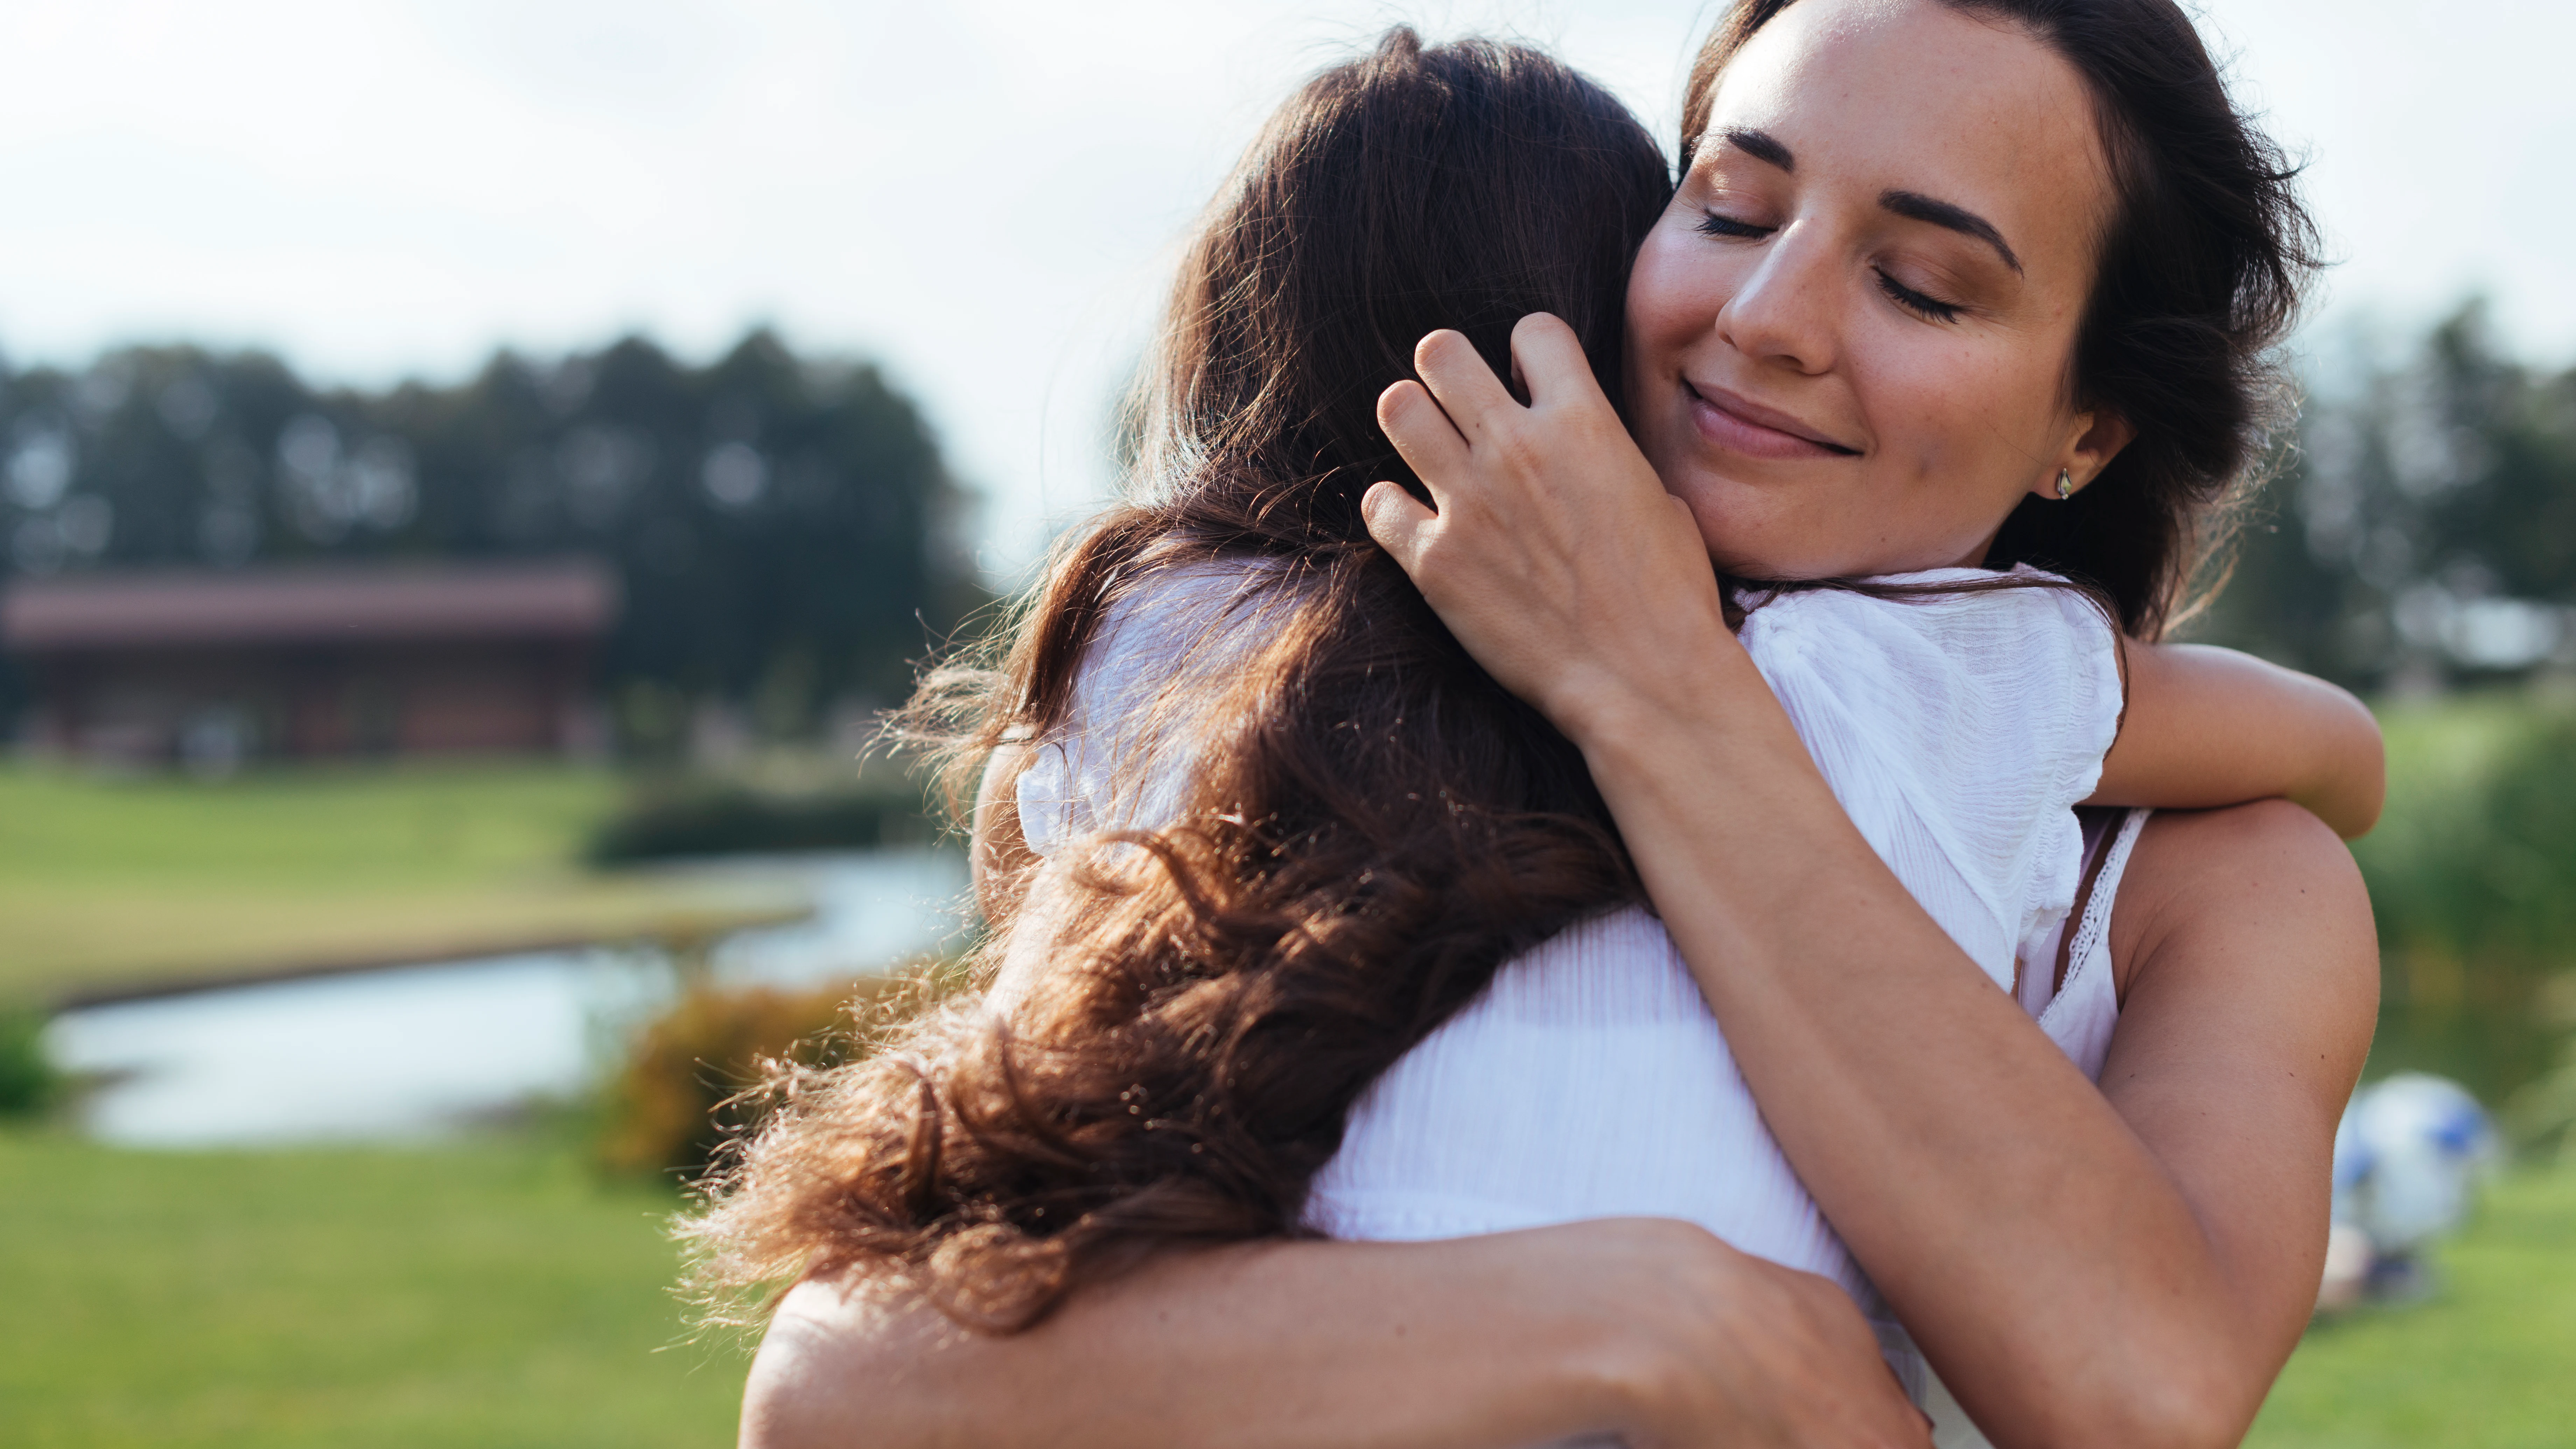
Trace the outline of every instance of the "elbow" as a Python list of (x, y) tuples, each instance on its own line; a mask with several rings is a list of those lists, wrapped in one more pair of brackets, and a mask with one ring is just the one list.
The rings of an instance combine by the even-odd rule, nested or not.
[(2144, 1352), (2119, 1355), (2119, 1370), (2106, 1382), (2097, 1379), (2082, 1401), (2057, 1405), (2055, 1430), (2035, 1442), (2116, 1446), (2122, 1449), (2234, 1449), (2244, 1438), (2268, 1388), (2268, 1377), (2249, 1376), (2244, 1364), (2203, 1348), (2169, 1353)]
[(2003, 1403), (1970, 1404), (1995, 1444), (2023, 1449), (2076, 1444), (2092, 1449), (2232, 1449), (2243, 1441), (2291, 1345), (2284, 1341), (2275, 1351), (2247, 1326), (2170, 1300), (2161, 1306), (2132, 1297), (2123, 1309), (2104, 1304), (2086, 1330), (2066, 1335), (2039, 1355), (2019, 1355), (2025, 1366), (2040, 1358), (2055, 1358), (2056, 1370), (2017, 1374)]
[(2386, 764), (2384, 739), (2376, 717), (2354, 696), (2339, 690), (2342, 717), (2335, 729), (2337, 746), (2331, 753), (2337, 765), (2318, 794), (2327, 804), (2316, 813), (2345, 841), (2364, 837), (2380, 819), (2386, 794)]
[(2347, 839), (2359, 838), (2374, 827), (2380, 818), (2386, 791), (2386, 759), (2384, 738), (2376, 717), (2356, 699), (2351, 702), (2357, 719), (2354, 724), (2356, 771), (2364, 786), (2358, 793), (2352, 828), (2339, 832)]
[(2141, 1449), (2233, 1449), (2243, 1441), (2262, 1399), (2259, 1389), (2250, 1395), (2234, 1374), (2185, 1374), (2154, 1385), (2142, 1385), (2113, 1416), (2119, 1431), (2090, 1441), (2131, 1445)]
[(2226, 1376), (2149, 1368), (2144, 1358), (2126, 1361), (2118, 1384), (2093, 1384), (2094, 1391), (2061, 1398), (2015, 1430), (2000, 1423), (1985, 1423), (1993, 1444), (2021, 1446), (2085, 1445), (2103, 1449), (2236, 1449), (2248, 1431), (2263, 1394), (2260, 1386), (2250, 1390)]
[(2356, 840), (2368, 834), (2381, 818), (2385, 797), (2384, 767), (2374, 738), (2366, 773), (2357, 771), (2354, 783), (2334, 792), (2329, 805), (2318, 812), (2322, 820), (2344, 841)]

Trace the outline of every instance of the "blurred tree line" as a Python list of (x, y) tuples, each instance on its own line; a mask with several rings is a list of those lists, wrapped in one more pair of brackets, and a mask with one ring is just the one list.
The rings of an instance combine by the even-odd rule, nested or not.
[[(2353, 847), (2370, 889), (2383, 950), (2382, 1015), (2370, 1073), (2410, 1068), (2440, 1071), (2500, 1106), (2525, 1144), (2576, 1143), (2576, 918), (2576, 696), (2564, 686), (2576, 677), (2576, 372), (2539, 369), (2511, 358), (2492, 333), (2484, 306), (2469, 304), (2393, 354), (2360, 347), (2317, 359), (2315, 382), (2278, 476), (2247, 518), (2230, 583), (2193, 635), (2250, 649), (2338, 681), (2382, 702), (2390, 749), (2390, 799), (2381, 827)], [(2446, 702), (2401, 699), (2467, 690)]]
[(2492, 336), (2483, 305), (2472, 302), (2441, 323), (2403, 357), (2347, 359), (2346, 376), (2309, 398), (2281, 473), (2248, 521), (2231, 582), (2197, 636), (2246, 647), (2368, 693), (2416, 693), (2576, 668), (2576, 370), (2552, 373), (2510, 360)]
[[(641, 338), (548, 362), (502, 352), (471, 380), (448, 388), (409, 383), (378, 393), (310, 388), (275, 358), (180, 347), (123, 349), (79, 371), (0, 368), (0, 572), (246, 564), (311, 559), (598, 555), (612, 560), (626, 583), (626, 614), (600, 665), (622, 739), (649, 753), (678, 747), (694, 702), (731, 701), (766, 735), (813, 730), (837, 700), (885, 702), (906, 690), (910, 661), (983, 600), (962, 543), (964, 502), (918, 412), (873, 366), (799, 359), (772, 333), (756, 330), (711, 366), (690, 368)], [(2472, 303), (2396, 359), (2364, 358), (2309, 400), (2279, 476), (2254, 507), (2227, 590), (2197, 630), (2376, 694), (2576, 669), (2576, 372), (2547, 373), (2507, 358)], [(0, 717), (16, 712), (14, 683), (0, 675)]]
[[(298, 561), (590, 555), (611, 561), (624, 583), (624, 614), (598, 665), (622, 743), (647, 755), (679, 749), (698, 701), (728, 702), (766, 736), (810, 734), (838, 703), (884, 704), (908, 690), (911, 660), (984, 600), (963, 543), (965, 500), (917, 409), (872, 365), (796, 357), (772, 332), (757, 329), (712, 365), (690, 368), (641, 337), (547, 362), (504, 351), (459, 386), (405, 383), (382, 392), (314, 389), (272, 356), (174, 347), (121, 349), (80, 370), (0, 370), (0, 573), (39, 574), (106, 568), (233, 568)], [(0, 677), (0, 721), (17, 712), (17, 682)]]

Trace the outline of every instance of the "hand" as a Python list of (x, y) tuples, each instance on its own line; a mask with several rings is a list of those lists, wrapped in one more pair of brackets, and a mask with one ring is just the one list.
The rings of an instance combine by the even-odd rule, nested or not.
[(1666, 1220), (1637, 1219), (1578, 1224), (1540, 1231), (1590, 1236), (1586, 1283), (1592, 1293), (1615, 1297), (1624, 1325), (1645, 1343), (1643, 1371), (1633, 1374), (1619, 1433), (1630, 1449), (1774, 1449), (1930, 1449), (1929, 1424), (1903, 1394), (1879, 1353), (1873, 1332), (1849, 1298), (1831, 1281), (1741, 1253), (1695, 1226)]
[(1732, 647), (1707, 549), (1687, 505), (1668, 494), (1606, 400), (1571, 329), (1553, 315), (1533, 314), (1516, 326), (1511, 343), (1515, 370), (1532, 398), (1519, 405), (1461, 333), (1435, 331), (1415, 349), (1420, 382), (1400, 381), (1380, 396), (1377, 415), (1389, 438), (1429, 488), (1436, 512), (1389, 481), (1374, 485), (1363, 502), (1370, 533), (1403, 566), (1450, 629), (1495, 678), (1583, 744), (1596, 719), (1668, 688), (1680, 661), (1712, 659)]

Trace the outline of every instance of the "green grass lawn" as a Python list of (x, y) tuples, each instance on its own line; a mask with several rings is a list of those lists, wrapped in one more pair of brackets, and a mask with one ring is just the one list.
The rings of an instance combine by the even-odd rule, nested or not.
[(213, 783), (168, 774), (115, 780), (67, 770), (0, 765), (0, 997), (45, 998), (76, 990), (313, 966), (438, 957), (573, 940), (660, 936), (778, 914), (789, 902), (673, 888), (666, 880), (586, 874), (577, 866), (584, 840), (617, 805), (621, 784), (610, 771), (551, 763), (380, 765), (260, 771)]
[[(677, 1265), (661, 1226), (676, 1204), (668, 1192), (600, 1182), (566, 1146), (504, 1138), (427, 1151), (144, 1153), (0, 1131), (0, 1275), (10, 1310), (0, 1320), (0, 1398), (11, 1449), (171, 1449), (448, 1446), (715, 1445), (729, 1442), (745, 1361), (739, 1346), (684, 1344), (681, 1308), (666, 1292)], [(2442, 1254), (2443, 1288), (2430, 1303), (2364, 1313), (2311, 1330), (2247, 1443), (2258, 1449), (2540, 1449), (2576, 1441), (2576, 1170), (2519, 1173), (2494, 1189), (2473, 1227)]]
[(667, 1190), (603, 1184), (566, 1148), (491, 1140), (432, 1151), (146, 1153), (104, 1148), (54, 1136), (0, 1131), (0, 1440), (17, 1449), (401, 1448), (405, 1446), (710, 1446), (730, 1443), (746, 1358), (735, 1346), (684, 1344), (682, 1307), (667, 1293), (677, 1262), (661, 1226), (678, 1202)]
[(2366, 1311), (2313, 1327), (2276, 1387), (2247, 1443), (2255, 1449), (2558, 1449), (2576, 1443), (2576, 1167), (2511, 1176), (2489, 1195), (2472, 1227), (2440, 1253), (2441, 1283), (2430, 1302)]

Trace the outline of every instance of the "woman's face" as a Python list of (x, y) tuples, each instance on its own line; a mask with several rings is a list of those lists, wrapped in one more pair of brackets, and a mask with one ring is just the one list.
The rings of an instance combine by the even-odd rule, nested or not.
[(1723, 74), (1693, 167), (1639, 254), (1628, 289), (1629, 395), (1637, 437), (1669, 489), (1692, 507), (1714, 558), (1729, 571), (1766, 578), (1859, 575), (1976, 563), (2024, 494), (2053, 495), (2061, 466), (2082, 486), (2128, 436), (2119, 421), (2074, 410), (2070, 361), (2112, 195), (2087, 92), (2077, 72), (2038, 40), (1929, 0), (1800, 0), (1757, 33)]

